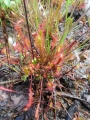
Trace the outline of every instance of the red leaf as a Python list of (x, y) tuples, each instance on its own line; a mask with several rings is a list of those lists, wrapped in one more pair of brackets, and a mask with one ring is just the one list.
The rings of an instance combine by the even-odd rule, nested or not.
[(0, 86), (0, 90), (3, 90), (9, 92), (16, 92), (16, 91), (9, 89), (6, 88), (2, 86)]
[(15, 46), (13, 46), (14, 50), (17, 50), (18, 52), (22, 52), (22, 50), (23, 50), (21, 45), (18, 43), (17, 42)]
[(25, 46), (27, 50), (31, 48), (30, 44), (30, 40), (27, 38), (25, 38), (24, 41), (24, 46)]
[(58, 39), (56, 35), (52, 35), (52, 39), (51, 43), (52, 51), (56, 45), (56, 43)]
[(38, 31), (42, 31), (44, 34), (45, 32), (46, 21), (42, 21), (44, 22), (40, 24), (38, 30)]
[(26, 111), (32, 106), (34, 98), (33, 100), (33, 93), (31, 87), (29, 89), (29, 93), (28, 97), (29, 95), (29, 100), (24, 109)]

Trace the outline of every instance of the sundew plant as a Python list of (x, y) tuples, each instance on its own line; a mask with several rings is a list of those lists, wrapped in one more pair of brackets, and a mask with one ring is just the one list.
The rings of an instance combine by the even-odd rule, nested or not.
[[(77, 41), (73, 40), (74, 39), (67, 40), (66, 37), (77, 24), (77, 20), (74, 24), (72, 15), (74, 11), (77, 6), (79, 7), (83, 2), (83, 0), (79, 0), (78, 2), (70, 0), (22, 0), (22, 7), (20, 7), (21, 14), (20, 12), (21, 16), (17, 17), (17, 21), (12, 21), (14, 27), (16, 38), (15, 45), (13, 45), (10, 49), (8, 44), (9, 51), (5, 52), (5, 46), (2, 50), (1, 53), (4, 55), (8, 55), (8, 57), (7, 58), (3, 58), (3, 60), (0, 60), (1, 64), (7, 65), (9, 68), (14, 70), (14, 71), (19, 73), (22, 80), (23, 81), (28, 81), (30, 85), (28, 91), (29, 91), (28, 96), (28, 102), (24, 108), (23, 107), (23, 111), (26, 111), (31, 108), (29, 107), (36, 106), (35, 115), (36, 120), (39, 120), (39, 116), (42, 115), (43, 117), (43, 113), (48, 112), (49, 110), (54, 112), (55, 114), (57, 107), (56, 103), (57, 105), (60, 101), (57, 97), (57, 92), (56, 87), (62, 88), (63, 87), (60, 83), (58, 79), (59, 78), (63, 76), (63, 72), (62, 72), (64, 65), (66, 65), (71, 58), (74, 58), (73, 52), (75, 48), (76, 49), (77, 45)], [(11, 1), (9, 0), (1, 0), (0, 4), (4, 9), (5, 7), (3, 6), (10, 7)], [(64, 31), (60, 32), (58, 28), (59, 23), (60, 23), (63, 22), (64, 24)], [(73, 9), (70, 16), (68, 16), (68, 13), (73, 5), (74, 5)], [(16, 56), (11, 54), (13, 49), (16, 52), (13, 54), (18, 54), (18, 57), (14, 57)], [(12, 3), (13, 5), (21, 1), (16, 0), (16, 1)], [(9, 60), (9, 64), (5, 64), (7, 59)], [(17, 69), (16, 69), (11, 65), (15, 65)], [(80, 20), (85, 14), (79, 19)], [(44, 112), (39, 112), (42, 111)]]

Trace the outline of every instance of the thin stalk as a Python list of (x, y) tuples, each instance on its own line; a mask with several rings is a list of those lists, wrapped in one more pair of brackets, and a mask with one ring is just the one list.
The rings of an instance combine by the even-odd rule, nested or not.
[(27, 25), (28, 32), (30, 43), (32, 55), (33, 59), (34, 57), (33, 46), (33, 42), (34, 42), (32, 38), (32, 36), (30, 32), (28, 19), (26, 6), (25, 0), (23, 0), (24, 8), (25, 13), (25, 17)]

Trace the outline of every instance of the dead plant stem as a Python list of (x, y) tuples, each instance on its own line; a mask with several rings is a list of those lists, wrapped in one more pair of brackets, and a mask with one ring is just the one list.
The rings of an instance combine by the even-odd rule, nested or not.
[(25, 0), (23, 0), (24, 7), (25, 15), (27, 26), (28, 32), (30, 43), (32, 55), (33, 59), (34, 59), (33, 44), (33, 42), (34, 42), (32, 38), (31, 32), (30, 32), (28, 19), (27, 12), (26, 4)]

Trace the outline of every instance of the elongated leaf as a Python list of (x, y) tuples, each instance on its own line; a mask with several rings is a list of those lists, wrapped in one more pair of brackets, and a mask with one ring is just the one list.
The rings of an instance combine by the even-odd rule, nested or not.
[(29, 89), (29, 93), (28, 97), (29, 95), (29, 100), (24, 109), (22, 110), (26, 111), (32, 106), (34, 98), (33, 97), (33, 92), (31, 86)]

